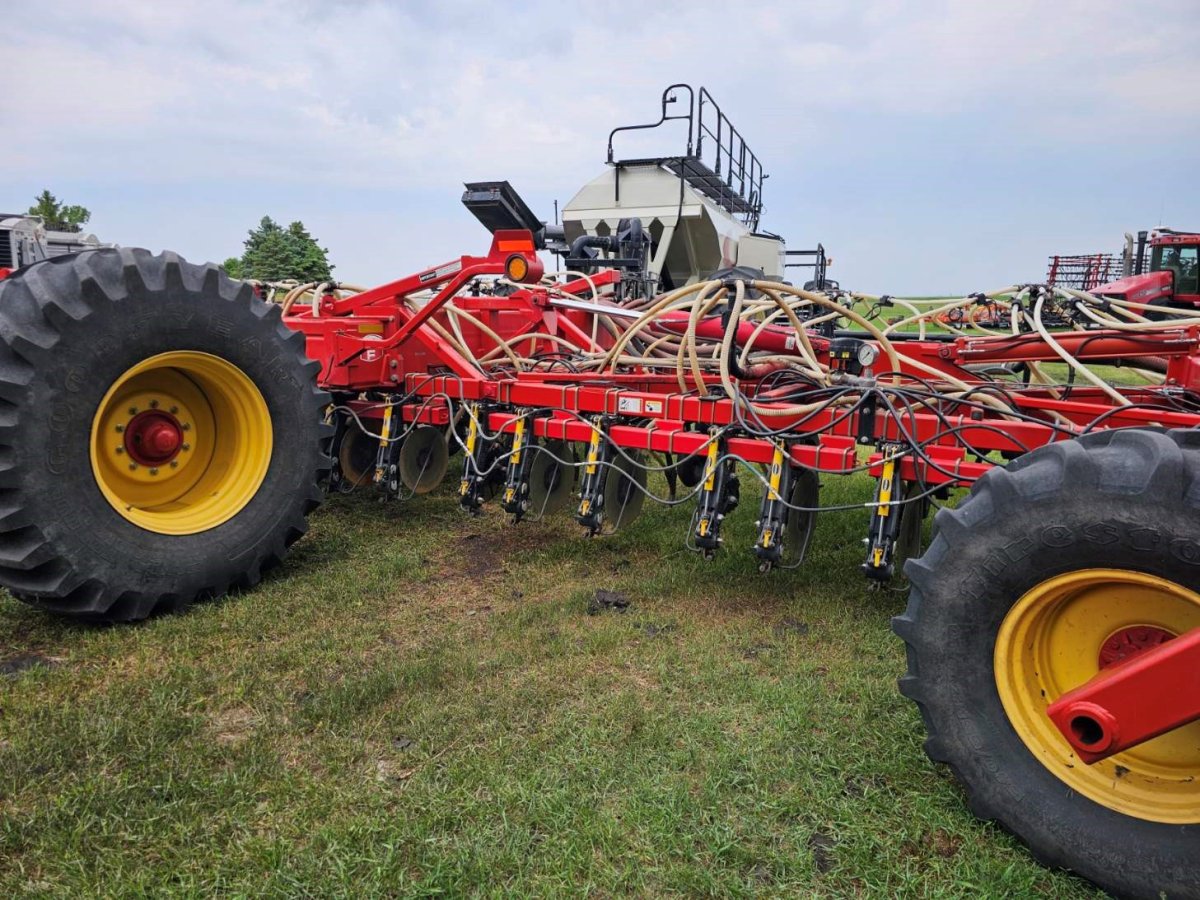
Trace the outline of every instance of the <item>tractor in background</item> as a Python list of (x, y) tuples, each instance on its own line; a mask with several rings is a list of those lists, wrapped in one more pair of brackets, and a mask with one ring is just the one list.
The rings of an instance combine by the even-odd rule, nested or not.
[(1152, 305), (1157, 304), (1183, 310), (1200, 310), (1200, 233), (1159, 228), (1151, 232), (1139, 232), (1137, 246), (1133, 253), (1131, 270), (1119, 279), (1094, 287), (1093, 293), (1100, 296)]
[(1136, 242), (1133, 234), (1126, 233), (1124, 246), (1119, 254), (1101, 253), (1051, 256), (1048, 268), (1047, 284), (1083, 290), (1100, 296), (1152, 305), (1157, 304), (1186, 311), (1200, 309), (1200, 233), (1163, 228), (1137, 232)]

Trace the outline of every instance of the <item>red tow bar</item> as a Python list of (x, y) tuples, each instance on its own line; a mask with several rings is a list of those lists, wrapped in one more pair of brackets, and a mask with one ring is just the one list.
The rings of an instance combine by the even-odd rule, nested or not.
[(1093, 764), (1165, 733), (1200, 719), (1200, 627), (1163, 642), (1147, 634), (1133, 635), (1130, 642), (1152, 647), (1132, 654), (1102, 670), (1088, 682), (1062, 696), (1047, 708), (1047, 714), (1074, 749), (1079, 759), (1088, 764)]

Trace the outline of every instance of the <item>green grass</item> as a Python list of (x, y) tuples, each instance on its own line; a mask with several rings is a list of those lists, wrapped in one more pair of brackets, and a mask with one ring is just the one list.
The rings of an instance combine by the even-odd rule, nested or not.
[[(135, 627), (81, 628), (0, 598), (0, 658), (35, 652), (51, 663), (0, 678), (0, 896), (188, 895), (803, 896), (1095, 896), (1086, 883), (1042, 868), (1006, 833), (972, 818), (952, 777), (922, 756), (919, 715), (895, 690), (904, 655), (887, 622), (905, 603), (901, 590), (869, 591), (857, 571), (866, 518), (859, 512), (822, 518), (807, 567), (761, 576), (746, 545), (757, 503), (752, 491), (727, 525), (730, 548), (711, 563), (682, 551), (687, 512), (652, 506), (628, 531), (585, 542), (567, 516), (511, 528), (497, 512), (467, 520), (447, 488), (409, 503), (380, 504), (367, 494), (334, 499), (321, 509), (285, 566), (254, 591)], [(587, 603), (598, 587), (626, 592), (630, 608), (590, 615)], [(826, 502), (847, 502), (868, 490), (863, 480), (827, 479)]]

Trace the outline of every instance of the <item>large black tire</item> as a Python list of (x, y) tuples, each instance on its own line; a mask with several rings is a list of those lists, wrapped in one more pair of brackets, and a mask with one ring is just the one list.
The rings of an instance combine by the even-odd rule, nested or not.
[(1042, 863), (1075, 871), (1112, 892), (1133, 897), (1200, 897), (1200, 809), (1195, 824), (1168, 824), (1126, 814), (1075, 792), (1031, 752), (1007, 716), (997, 685), (993, 655), (1002, 620), (1029, 589), (1061, 573), (1090, 569), (1118, 569), (1158, 576), (1193, 591), (1200, 587), (1200, 431), (1113, 430), (1043, 447), (981, 478), (957, 509), (942, 509), (935, 519), (936, 535), (927, 553), (905, 566), (912, 588), (906, 612), (893, 620), (894, 631), (907, 643), (908, 673), (901, 681), (902, 693), (917, 703), (929, 735), (924, 748), (932, 760), (949, 764), (965, 788), (974, 814), (998, 822), (1022, 840)]
[[(102, 249), (35, 264), (0, 283), (0, 583), (21, 600), (50, 611), (96, 621), (131, 621), (187, 607), (193, 600), (222, 596), (232, 587), (252, 587), (306, 529), (306, 515), (320, 503), (319, 479), (327, 472), (329, 427), (321, 420), (327, 397), (315, 384), (319, 365), (306, 357), (304, 337), (282, 325), (278, 308), (259, 301), (249, 285), (231, 280), (216, 265), (191, 265), (173, 254), (129, 249)], [(233, 518), (199, 533), (169, 534), (147, 530), (124, 518), (101, 492), (89, 453), (93, 423), (108, 388), (137, 363), (169, 351), (194, 351), (226, 360), (247, 376), (265, 400), (273, 441), (262, 482)]]

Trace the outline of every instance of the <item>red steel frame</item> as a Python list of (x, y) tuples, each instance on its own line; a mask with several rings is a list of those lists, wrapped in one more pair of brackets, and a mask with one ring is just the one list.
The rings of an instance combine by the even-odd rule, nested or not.
[[(450, 300), (507, 341), (519, 339), (532, 355), (538, 346), (554, 350), (557, 335), (595, 351), (612, 347), (612, 337), (602, 330), (593, 344), (591, 312), (555, 307), (550, 292), (537, 284), (543, 271), (529, 231), (496, 231), (487, 255), (462, 257), (345, 299), (324, 298), (316, 308), (300, 307), (283, 321), (306, 336), (309, 356), (321, 362), (321, 385), (372, 418), (382, 415), (375, 406), (352, 399), (363, 391), (405, 395), (398, 411), (402, 421), (446, 425), (452, 401), (485, 403), (491, 431), (512, 431), (528, 411), (544, 412), (527, 420), (536, 436), (586, 443), (593, 435), (593, 420), (605, 416), (607, 438), (619, 447), (687, 455), (703, 453), (711, 439), (708, 428), (736, 423), (734, 403), (724, 395), (694, 390), (681, 390), (676, 376), (650, 371), (617, 373), (481, 370), (437, 333), (450, 327), (444, 307)], [(1098, 427), (1198, 427), (1200, 415), (1136, 405), (1162, 396), (1149, 388), (1124, 392), (1133, 405), (1119, 408), (1097, 387), (1076, 384), (1065, 399), (1048, 390), (1026, 389), (1012, 394), (1017, 407), (1034, 421), (1009, 421), (980, 411), (946, 416), (908, 410), (877, 416), (875, 443), (927, 441), (926, 458), (904, 455), (895, 477), (929, 485), (966, 486), (985, 473), (993, 463), (969, 458), (964, 443), (979, 451), (1022, 452), (1071, 435), (1053, 427), (1056, 416), (1082, 427), (1103, 418)], [(1049, 715), (1085, 761), (1095, 761), (1200, 717), (1200, 690), (1180, 691), (1181, 680), (1200, 674), (1200, 632), (1194, 631), (1113, 668), (1058, 700)], [(1145, 335), (1103, 330), (1055, 335), (1058, 343), (1079, 360), (1166, 360), (1166, 387), (1200, 390), (1200, 328), (1191, 325)], [(939, 340), (903, 340), (902, 352), (923, 364), (967, 383), (981, 381), (965, 366), (1059, 359), (1051, 347), (1036, 334)], [(806, 416), (771, 418), (772, 428), (790, 430), (785, 452), (793, 464), (836, 473), (862, 469), (854, 418), (828, 410)], [(527, 263), (526, 285), (505, 296), (467, 289), (476, 278), (504, 275), (515, 256)], [(768, 438), (740, 434), (726, 439), (726, 451), (752, 463), (769, 463), (778, 445)], [(591, 289), (619, 282), (620, 274), (610, 270), (560, 286), (560, 291), (588, 298)], [(473, 324), (459, 322), (461, 337), (477, 357), (496, 349), (495, 340)], [(769, 327), (760, 332), (756, 347), (779, 351), (788, 347), (789, 328)], [(725, 329), (716, 317), (700, 323), (701, 337), (719, 337)], [(866, 460), (871, 475), (883, 477), (883, 454), (875, 453)], [(680, 332), (687, 321), (668, 315), (657, 327)], [(420, 291), (433, 296), (413, 309), (405, 302)], [(818, 354), (828, 351), (828, 341), (813, 333), (811, 341)]]

